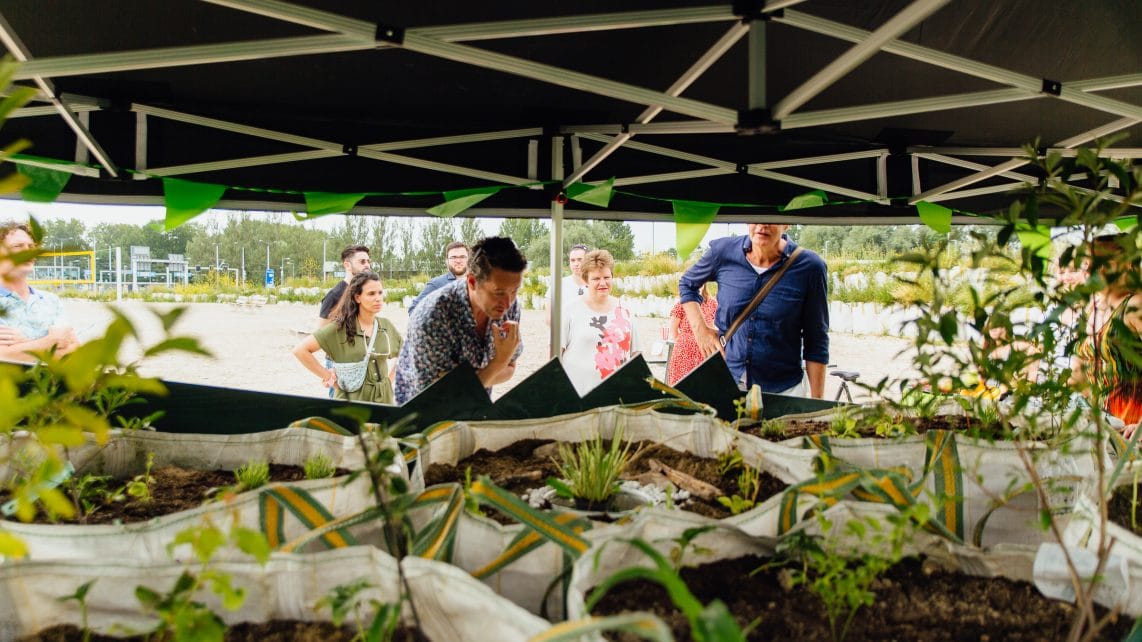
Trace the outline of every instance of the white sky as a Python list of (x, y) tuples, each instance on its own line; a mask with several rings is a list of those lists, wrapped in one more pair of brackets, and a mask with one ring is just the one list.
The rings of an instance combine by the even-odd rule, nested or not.
[[(165, 216), (165, 209), (159, 206), (97, 205), (62, 203), (30, 203), (19, 200), (0, 199), (0, 219), (22, 219), (31, 214), (39, 220), (80, 219), (89, 227), (102, 223), (128, 223), (140, 225)], [(636, 253), (663, 251), (675, 246), (674, 225), (670, 223), (629, 222), (634, 236)], [(745, 234), (745, 224), (713, 224), (703, 241), (703, 246), (713, 239), (727, 236), (732, 233)], [(342, 215), (332, 215), (301, 224), (314, 228), (331, 230), (341, 224)], [(193, 221), (203, 223), (213, 220), (224, 222), (230, 211), (222, 210), (210, 210)], [(501, 219), (479, 219), (486, 233), (493, 234), (498, 231)], [(263, 213), (251, 212), (251, 216), (280, 217), (281, 213)]]

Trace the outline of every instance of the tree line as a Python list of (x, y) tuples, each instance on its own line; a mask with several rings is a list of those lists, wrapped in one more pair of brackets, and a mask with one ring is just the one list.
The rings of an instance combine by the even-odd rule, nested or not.
[[(128, 263), (130, 246), (148, 246), (153, 259), (166, 259), (169, 254), (182, 255), (190, 266), (240, 268), (244, 260), (247, 278), (256, 281), (267, 267), (285, 271), (286, 276), (320, 277), (323, 259), (340, 265), (340, 251), (348, 245), (361, 244), (370, 247), (372, 258), (382, 272), (392, 275), (429, 274), (444, 270), (443, 247), (457, 239), (470, 245), (487, 234), (477, 218), (442, 219), (436, 218), (345, 216), (332, 231), (297, 222), (287, 215), (270, 215), (269, 219), (235, 211), (222, 222), (189, 223), (166, 232), (160, 219), (144, 225), (120, 223), (102, 223), (89, 227), (80, 219), (43, 220), (44, 236), (41, 242), (46, 251), (95, 250), (98, 271), (108, 269), (112, 248), (122, 248), (124, 264)], [(627, 223), (608, 221), (567, 221), (565, 225), (565, 247), (580, 243), (610, 251), (618, 261), (634, 258), (634, 235)], [(549, 222), (533, 219), (503, 219), (496, 233), (513, 239), (535, 267), (549, 265)]]

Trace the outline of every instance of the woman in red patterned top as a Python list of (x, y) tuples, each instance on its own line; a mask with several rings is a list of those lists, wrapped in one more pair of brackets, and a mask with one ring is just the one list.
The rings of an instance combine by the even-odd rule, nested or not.
[[(695, 340), (693, 332), (684, 312), (681, 303), (676, 303), (670, 312), (671, 322), (671, 336), (675, 342), (667, 370), (667, 383), (672, 386), (696, 368), (704, 359), (702, 352)], [(704, 284), (700, 291), (703, 300), (700, 306), (703, 318), (707, 325), (713, 328), (717, 305), (717, 299), (709, 296)]]

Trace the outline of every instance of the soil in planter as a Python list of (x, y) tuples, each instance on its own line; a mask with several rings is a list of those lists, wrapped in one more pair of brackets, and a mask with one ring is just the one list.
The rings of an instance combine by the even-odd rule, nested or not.
[[(979, 578), (940, 569), (915, 559), (904, 560), (880, 577), (873, 587), (876, 602), (855, 612), (846, 640), (981, 641), (1051, 641), (1065, 639), (1074, 613), (1073, 606), (1043, 597), (1032, 584), (1001, 578)], [(703, 605), (720, 598), (742, 627), (757, 619), (761, 623), (747, 636), (750, 641), (832, 641), (832, 637), (823, 604), (803, 586), (784, 589), (780, 569), (768, 569), (749, 575), (767, 561), (756, 557), (722, 561), (681, 571), (682, 578)], [(660, 585), (641, 580), (618, 585), (596, 606), (593, 615), (605, 615), (631, 611), (649, 611), (665, 619), (678, 642), (692, 641), (688, 620), (674, 606)], [(1101, 632), (1101, 640), (1123, 640), (1133, 623), (1130, 618), (1120, 617)], [(633, 641), (637, 638), (611, 632), (609, 640)]]
[[(831, 423), (821, 420), (789, 420), (782, 423), (781, 418), (767, 422), (741, 427), (742, 431), (769, 441), (782, 441), (791, 438), (829, 433)], [(948, 430), (965, 433), (983, 438), (1002, 438), (1002, 429), (998, 426), (984, 426), (979, 421), (956, 415), (942, 415), (937, 417), (913, 419), (917, 434), (922, 434), (930, 430)], [(861, 438), (875, 438), (879, 437), (871, 425), (857, 427)], [(769, 422), (776, 422), (782, 427), (779, 432), (771, 428), (767, 430), (765, 427), (775, 425)]]
[[(99, 524), (140, 522), (181, 511), (198, 507), (218, 494), (225, 487), (233, 487), (236, 483), (234, 472), (221, 470), (202, 471), (172, 466), (166, 466), (152, 470), (151, 501), (143, 503), (131, 498), (102, 505), (84, 519), (60, 520), (54, 523), (84, 524), (89, 525)], [(304, 470), (301, 466), (270, 464), (270, 482), (294, 482), (306, 480)], [(129, 479), (111, 480), (107, 487), (113, 489), (122, 487)], [(51, 523), (43, 513), (37, 513), (35, 523)], [(8, 500), (8, 493), (0, 491), (0, 504)], [(349, 474), (346, 470), (337, 469), (336, 475)]]
[[(243, 623), (232, 626), (228, 629), (224, 638), (228, 642), (351, 642), (356, 636), (356, 631), (347, 626), (337, 627), (327, 622), (307, 622), (288, 620), (276, 620), (264, 623)], [(81, 630), (73, 625), (57, 625), (33, 635), (22, 638), (18, 642), (82, 642), (83, 638)], [(396, 642), (414, 640), (418, 642), (427, 642), (427, 638), (417, 630), (399, 627), (392, 639)], [(113, 637), (95, 634), (89, 639), (93, 642), (145, 642), (149, 636)]]
[[(455, 465), (445, 464), (433, 464), (425, 471), (425, 483), (429, 486), (442, 483), (463, 483), (466, 469), (471, 467), (471, 479), (487, 474), (496, 484), (519, 496), (542, 485), (548, 477), (558, 477), (558, 470), (549, 457), (534, 455), (535, 448), (555, 442), (548, 440), (522, 440), (496, 452), (482, 449)], [(641, 451), (628, 468), (623, 480), (651, 472), (649, 461), (654, 460), (717, 487), (728, 497), (739, 492), (736, 470), (723, 475), (718, 472), (718, 461), (675, 450), (657, 443), (645, 441), (633, 444), (629, 452)], [(730, 516), (731, 512), (715, 500), (704, 500), (692, 495), (690, 500), (682, 508), (705, 516), (720, 519)], [(779, 479), (763, 471), (756, 505), (783, 491), (787, 485)], [(502, 523), (514, 523), (513, 519), (491, 510), (488, 516)]]
[[(1125, 485), (1117, 488), (1111, 496), (1108, 506), (1108, 519), (1137, 535), (1142, 536), (1142, 489), (1134, 485)], [(1138, 505), (1135, 505), (1135, 492), (1138, 493)]]

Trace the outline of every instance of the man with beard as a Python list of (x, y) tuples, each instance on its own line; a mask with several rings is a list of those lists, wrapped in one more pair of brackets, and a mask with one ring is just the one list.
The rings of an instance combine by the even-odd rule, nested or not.
[(409, 305), (408, 312), (410, 316), (417, 305), (423, 301), (429, 294), (447, 285), (467, 273), (469, 249), (465, 243), (458, 241), (454, 241), (446, 246), (445, 251), (446, 267), (448, 271), (430, 280), (419, 294)]
[(528, 262), (509, 237), (487, 237), (473, 245), (467, 274), (442, 288), (416, 308), (410, 317), (396, 372), (395, 395), (397, 404), (404, 404), (461, 363), (470, 363), (489, 394), (493, 385), (509, 380), (515, 372), (516, 361), (523, 348), (519, 332), (520, 308), (517, 297)]
[(361, 245), (352, 245), (345, 248), (341, 253), (342, 262), (345, 273), (345, 277), (326, 293), (320, 305), (318, 328), (331, 322), (331, 314), (339, 302), (348, 285), (356, 275), (371, 268), (370, 252), (368, 247)]

